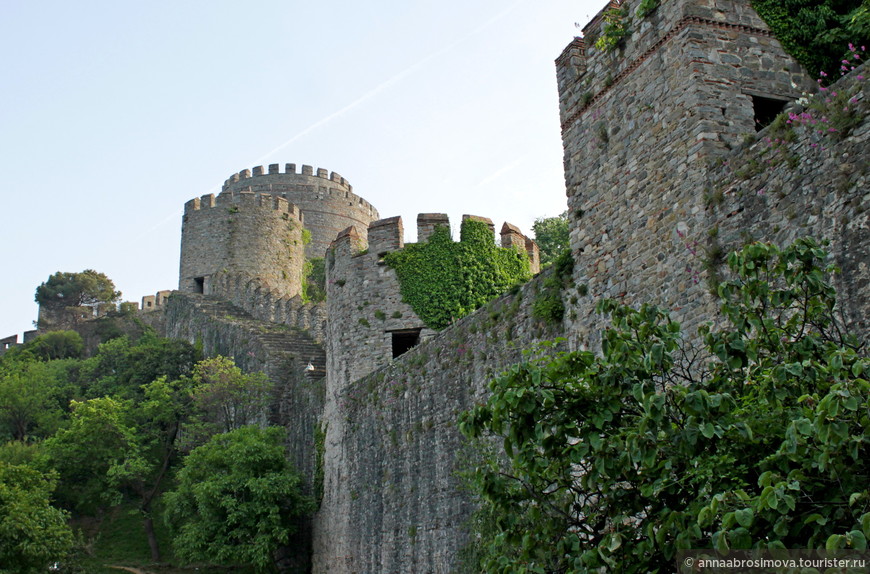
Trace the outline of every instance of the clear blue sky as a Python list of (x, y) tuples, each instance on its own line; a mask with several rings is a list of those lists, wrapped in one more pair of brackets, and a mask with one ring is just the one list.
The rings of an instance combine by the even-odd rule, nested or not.
[(229, 174), (258, 165), (293, 162), (340, 172), (385, 217), (402, 215), (412, 241), (417, 212), (447, 212), (456, 223), (464, 212), (490, 217), (499, 225), (506, 219), (530, 234), (533, 220), (566, 209), (554, 60), (577, 32), (574, 22), (585, 23), (605, 3), (570, 0), (309, 1), (185, 2), (76, 2), (8, 0), (0, 5), (3, 89), (0, 93), (0, 167), (4, 181), (0, 223), (5, 245), (0, 296), (0, 337), (29, 329), (37, 314), (33, 290), (53, 272), (95, 269), (111, 277), (127, 301), (177, 286), (181, 209), (187, 199), (218, 190)]

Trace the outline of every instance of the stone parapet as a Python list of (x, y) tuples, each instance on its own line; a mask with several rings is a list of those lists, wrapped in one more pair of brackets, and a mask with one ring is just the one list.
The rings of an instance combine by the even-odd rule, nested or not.
[(438, 227), (445, 227), (449, 230), (450, 224), (448, 215), (443, 213), (420, 213), (417, 217), (417, 242), (426, 242)]
[(299, 207), (305, 218), (305, 226), (311, 234), (311, 241), (306, 247), (306, 255), (309, 259), (324, 257), (326, 249), (340, 231), (351, 225), (362, 232), (371, 222), (380, 219), (377, 210), (363, 198), (353, 193), (353, 188), (347, 180), (336, 172), (304, 165), (297, 169), (297, 164), (287, 163), (282, 173), (280, 164), (270, 164), (266, 170), (263, 166), (246, 169), (234, 174), (223, 183), (223, 193), (248, 190), (280, 197)]
[(221, 272), (212, 277), (207, 294), (212, 295), (229, 302), (246, 311), (255, 318), (270, 323), (286, 325), (307, 332), (311, 338), (319, 343), (323, 343), (326, 329), (326, 303), (313, 304), (304, 302), (300, 296), (288, 297), (274, 293), (256, 279), (239, 274)]
[[(374, 222), (362, 233), (352, 226), (339, 233), (329, 249), (326, 263), (328, 323), (327, 343), (330, 378), (327, 384), (341, 389), (347, 384), (390, 362), (411, 341), (433, 336), (437, 331), (430, 330), (403, 299), (395, 271), (383, 262), (385, 254), (404, 249), (402, 217), (393, 217)], [(502, 244), (530, 254), (530, 268), (535, 274), (541, 269), (536, 245), (511, 224), (505, 223)], [(428, 241), (437, 227), (449, 228), (450, 222), (446, 214), (423, 213), (418, 215), (418, 238)], [(491, 219), (466, 214), (462, 219), (484, 222), (491, 231), (490, 241), (495, 245), (494, 226)], [(460, 241), (480, 240), (466, 237)]]
[(401, 217), (397, 216), (392, 218), (382, 219), (371, 223), (368, 228), (368, 248), (376, 253), (385, 253), (404, 248), (404, 229)]

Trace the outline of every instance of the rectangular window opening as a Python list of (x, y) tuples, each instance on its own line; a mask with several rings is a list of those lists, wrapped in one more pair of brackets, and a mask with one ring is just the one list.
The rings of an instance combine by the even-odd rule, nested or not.
[(415, 346), (419, 343), (421, 328), (416, 329), (410, 329), (395, 331), (391, 331), (392, 339), (392, 357), (397, 358)]
[(765, 97), (763, 96), (751, 95), (753, 106), (756, 132), (760, 131), (774, 121), (777, 115), (782, 112), (788, 100)]
[(204, 277), (195, 277), (194, 280), (194, 292), (202, 294), (204, 293)]

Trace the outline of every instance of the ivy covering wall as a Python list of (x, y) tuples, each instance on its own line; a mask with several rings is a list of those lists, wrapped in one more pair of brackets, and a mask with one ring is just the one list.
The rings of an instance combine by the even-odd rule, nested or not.
[(460, 242), (453, 242), (448, 227), (438, 227), (427, 242), (407, 245), (404, 249), (386, 255), (384, 261), (396, 271), (403, 300), (410, 305), (427, 326), (434, 329), (442, 329), (454, 321), (468, 314), (515, 285), (527, 281), (531, 276), (527, 254), (516, 249), (496, 247), (490, 226), (483, 222), (469, 219), (462, 222)]
[(801, 63), (811, 76), (818, 77), (822, 71), (832, 78), (840, 67), (842, 58), (851, 56), (845, 52), (850, 43), (857, 46), (866, 45), (870, 39), (870, 3), (866, 0), (752, 0), (752, 6), (765, 21), (785, 50)]

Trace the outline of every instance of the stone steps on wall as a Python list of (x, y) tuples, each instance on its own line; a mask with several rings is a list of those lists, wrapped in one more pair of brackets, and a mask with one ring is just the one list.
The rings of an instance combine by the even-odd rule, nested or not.
[(230, 321), (241, 327), (246, 328), (268, 354), (291, 354), (304, 363), (310, 363), (314, 369), (306, 373), (306, 377), (314, 379), (325, 376), (326, 366), (326, 356), (323, 347), (315, 341), (304, 331), (284, 325), (266, 323), (253, 317), (250, 313), (222, 299), (212, 296), (186, 294), (193, 302), (199, 312), (214, 319)]

